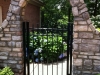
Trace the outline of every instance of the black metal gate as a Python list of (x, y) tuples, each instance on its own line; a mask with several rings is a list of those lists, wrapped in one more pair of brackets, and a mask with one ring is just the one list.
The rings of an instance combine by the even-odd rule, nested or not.
[(67, 23), (69, 24), (65, 26), (67, 27), (59, 28), (29, 28), (29, 22), (23, 22), (23, 42), (24, 58), (24, 75), (72, 75), (72, 50), (73, 34), (73, 24), (71, 23)]

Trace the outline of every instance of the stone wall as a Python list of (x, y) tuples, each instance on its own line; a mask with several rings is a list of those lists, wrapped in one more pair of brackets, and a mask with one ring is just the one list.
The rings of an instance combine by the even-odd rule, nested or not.
[(10, 66), (14, 73), (16, 73), (13, 75), (23, 75), (23, 51), (22, 47), (23, 49), (22, 44), (22, 26), (21, 24), (22, 20), (20, 15), (21, 15), (20, 13), (21, 9), (21, 5), (23, 5), (19, 2), (22, 0), (11, 0), (11, 2), (9, 6), (9, 8), (7, 14), (7, 15), (0, 28), (0, 32), (1, 30), (0, 35), (0, 68), (7, 66)]
[[(73, 48), (74, 46), (73, 56), (74, 60), (73, 61), (73, 71), (74, 75), (93, 75), (99, 72), (100, 72), (100, 39), (100, 34), (99, 32), (95, 30), (95, 28), (92, 24), (89, 15), (88, 10), (85, 3), (84, 4), (84, 0), (70, 0), (70, 4), (72, 5), (72, 10), (74, 18), (74, 37)], [(3, 22), (1, 27), (0, 28), (0, 61), (0, 67), (9, 66), (11, 67), (15, 74), (16, 75), (23, 75), (23, 58), (22, 35), (22, 24), (21, 26), (23, 16), (24, 16), (23, 12), (25, 11), (24, 8), (21, 12), (21, 9), (26, 5), (26, 1), (24, 0), (11, 0), (11, 4), (10, 4), (8, 12), (6, 18)]]
[(90, 18), (88, 11), (88, 10), (85, 3), (84, 4), (84, 0), (70, 0), (70, 4), (72, 5), (72, 10), (74, 18), (74, 38), (73, 45), (74, 49), (73, 54), (73, 75), (96, 75), (94, 74), (100, 73), (100, 33), (97, 31), (96, 31), (94, 26), (93, 26), (91, 21)]

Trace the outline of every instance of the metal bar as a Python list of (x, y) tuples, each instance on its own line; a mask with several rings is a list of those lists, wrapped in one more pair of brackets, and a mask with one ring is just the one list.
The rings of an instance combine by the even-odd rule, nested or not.
[(26, 75), (26, 54), (25, 41), (25, 22), (22, 23), (23, 29), (23, 45), (24, 57), (24, 75)]
[(68, 34), (67, 39), (67, 75), (69, 75), (69, 41), (70, 37), (69, 36), (70, 28), (70, 24), (68, 22), (68, 32), (67, 36)]
[[(34, 67), (35, 69), (34, 62), (35, 58), (34, 57), (34, 50), (32, 52), (32, 56), (33, 68), (33, 75), (34, 75)], [(32, 36), (34, 39), (34, 26), (32, 26), (32, 30), (33, 28), (32, 32)], [(33, 46), (34, 49), (34, 42), (36, 40), (32, 40)]]
[[(34, 28), (35, 31), (36, 30), (48, 30), (46, 29), (51, 30), (66, 30), (66, 28), (61, 29), (63, 28)], [(34, 30), (32, 28), (28, 28), (31, 30)]]
[(97, 6), (98, 0), (96, 0), (95, 3), (94, 12), (94, 16), (96, 16), (97, 10)]
[(72, 75), (72, 48), (73, 36), (73, 23), (70, 23), (70, 28), (71, 26), (70, 31), (70, 74)]
[(30, 75), (30, 67), (29, 62), (30, 58), (29, 60), (30, 53), (29, 55), (30, 52), (29, 47), (29, 22), (25, 22), (27, 32), (26, 35), (27, 39), (26, 37), (27, 42), (27, 46), (26, 44), (27, 50), (27, 69), (28, 75)]
[(71, 18), (70, 20), (71, 16), (71, 7), (69, 7), (68, 10), (68, 22), (70, 22)]

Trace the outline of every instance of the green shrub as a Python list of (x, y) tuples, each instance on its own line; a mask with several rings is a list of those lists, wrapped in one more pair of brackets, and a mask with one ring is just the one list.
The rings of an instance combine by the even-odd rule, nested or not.
[(14, 75), (14, 74), (10, 68), (8, 67), (6, 67), (1, 70), (0, 68), (0, 75)]
[(99, 73), (95, 75), (100, 75), (100, 73)]
[(96, 28), (100, 28), (100, 15), (96, 15), (98, 16), (92, 16), (91, 18), (92, 22), (95, 26)]
[(46, 62), (44, 61), (48, 62), (47, 61), (49, 62), (56, 61), (61, 53), (65, 52), (67, 49), (67, 45), (63, 40), (63, 39), (60, 35), (56, 34), (50, 34), (52, 33), (44, 34), (35, 32), (33, 36), (32, 32), (30, 35), (30, 51), (31, 49), (30, 53), (34, 53), (33, 54), (35, 57), (35, 61), (37, 62), (42, 61)]

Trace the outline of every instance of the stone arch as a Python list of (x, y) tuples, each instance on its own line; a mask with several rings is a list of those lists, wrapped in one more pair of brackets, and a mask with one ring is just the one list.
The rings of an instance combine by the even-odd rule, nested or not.
[[(95, 30), (95, 28), (92, 24), (88, 11), (88, 10), (85, 3), (84, 4), (84, 0), (70, 0), (70, 3), (72, 7), (72, 10), (74, 18), (74, 40), (73, 45), (74, 49), (73, 54), (74, 61), (73, 59), (74, 64), (73, 62), (74, 67), (73, 70), (74, 75), (81, 75), (88, 74), (92, 75), (92, 74), (100, 72), (100, 46), (99, 48), (100, 40), (100, 34), (99, 32)], [(27, 1), (25, 0), (11, 0), (11, 4), (10, 4), (6, 19), (3, 22), (1, 27), (0, 28), (1, 33), (0, 34), (0, 53), (4, 53), (2, 54), (0, 54), (0, 59), (2, 59), (2, 64), (3, 66), (7, 65), (14, 69), (15, 75), (23, 75), (23, 58), (22, 41), (22, 34), (21, 25), (22, 19), (24, 15), (25, 14), (20, 14), (24, 12), (24, 8), (27, 4)]]

